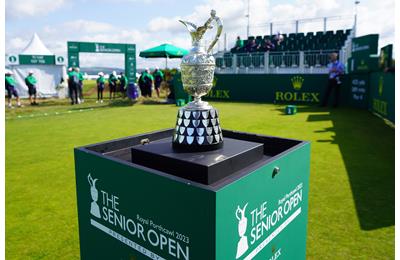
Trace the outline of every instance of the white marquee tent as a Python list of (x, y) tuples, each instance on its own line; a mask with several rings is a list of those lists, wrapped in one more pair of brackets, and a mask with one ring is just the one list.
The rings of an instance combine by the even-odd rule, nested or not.
[[(19, 55), (19, 64), (9, 64), (8, 67), (14, 74), (17, 85), (16, 87), (18, 92), (21, 97), (28, 97), (28, 89), (25, 83), (25, 77), (28, 75), (29, 71), (33, 71), (34, 75), (38, 82), (37, 85), (38, 97), (53, 97), (59, 95), (56, 87), (60, 82), (62, 78), (66, 78), (66, 69), (65, 65), (56, 65), (55, 61), (55, 57), (53, 53), (49, 51), (47, 47), (43, 43), (37, 34), (35, 33), (28, 44)], [(43, 61), (50, 58), (53, 62), (41, 64), (36, 61)], [(27, 62), (20, 62), (23, 56)], [(29, 59), (33, 61), (31, 63)]]

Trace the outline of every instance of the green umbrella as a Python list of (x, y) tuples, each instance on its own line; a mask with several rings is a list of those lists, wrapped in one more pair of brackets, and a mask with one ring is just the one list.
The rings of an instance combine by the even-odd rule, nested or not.
[(139, 56), (145, 58), (166, 58), (166, 67), (167, 65), (167, 59), (170, 58), (180, 58), (189, 53), (189, 51), (185, 49), (177, 47), (173, 45), (169, 44), (163, 44), (158, 46), (157, 46), (140, 52)]

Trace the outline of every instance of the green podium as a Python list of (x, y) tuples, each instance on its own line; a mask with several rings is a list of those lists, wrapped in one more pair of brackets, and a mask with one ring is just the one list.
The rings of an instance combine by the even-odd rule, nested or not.
[(305, 259), (310, 161), (310, 146), (308, 142), (223, 130), (224, 146), (219, 150), (197, 153), (184, 153), (171, 150), (172, 129), (171, 129), (75, 148), (76, 181), (81, 259), (182, 259), (186, 260), (273, 259)]

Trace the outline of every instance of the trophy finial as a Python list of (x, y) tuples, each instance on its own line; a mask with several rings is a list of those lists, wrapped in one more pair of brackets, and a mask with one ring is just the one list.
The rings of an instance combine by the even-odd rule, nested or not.
[(211, 10), (210, 14), (210, 18), (207, 20), (203, 26), (198, 26), (191, 22), (187, 21), (180, 20), (178, 21), (185, 25), (190, 34), (192, 38), (192, 43), (194, 46), (198, 46), (206, 31), (213, 28), (211, 24), (214, 20), (218, 25), (217, 34), (214, 40), (207, 50), (207, 52), (210, 52), (217, 41), (222, 31), (222, 23), (219, 18), (219, 17), (216, 16), (216, 12), (215, 10)]
[(215, 10), (211, 10), (211, 14), (210, 12), (212, 18), (214, 18), (216, 15), (216, 11)]

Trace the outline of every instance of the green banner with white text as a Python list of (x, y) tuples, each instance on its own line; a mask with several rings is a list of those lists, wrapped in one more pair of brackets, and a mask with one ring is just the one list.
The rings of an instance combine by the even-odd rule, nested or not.
[(250, 74), (217, 74), (214, 78), (214, 87), (205, 98), (210, 99), (232, 101), (258, 102), (279, 103), (312, 103), (316, 104), (320, 103), (326, 88), (328, 80), (327, 75), (323, 74)]
[(105, 53), (124, 54), (125, 62), (125, 73), (128, 79), (128, 83), (134, 83), (136, 80), (136, 45), (134, 44), (108, 43), (90, 42), (67, 42), (68, 58), (68, 67), (80, 67), (79, 56), (79, 52), (90, 53)]
[(370, 74), (370, 98), (369, 109), (373, 112), (378, 114), (387, 119), (393, 123), (395, 123), (395, 75), (396, 74), (392, 73), (375, 72)]

